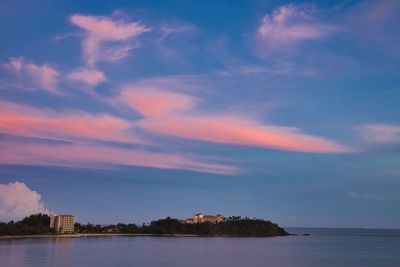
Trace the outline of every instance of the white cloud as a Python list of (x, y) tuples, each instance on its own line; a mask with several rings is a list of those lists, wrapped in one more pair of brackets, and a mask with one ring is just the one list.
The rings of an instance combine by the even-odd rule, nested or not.
[(67, 79), (74, 81), (80, 82), (91, 86), (95, 86), (105, 81), (106, 81), (106, 77), (104, 73), (100, 71), (88, 69), (81, 68), (73, 71), (67, 75)]
[(127, 41), (135, 38), (141, 34), (150, 31), (150, 29), (140, 23), (134, 22), (127, 22), (120, 20), (112, 20), (111, 18), (103, 16), (92, 16), (76, 14), (70, 17), (71, 23), (83, 29), (86, 33), (83, 39), (82, 44), (84, 59), (88, 65), (93, 65), (98, 61), (114, 61), (127, 57), (130, 51), (138, 46), (138, 44), (127, 43)]
[(304, 41), (320, 39), (332, 33), (335, 29), (330, 26), (318, 23), (312, 18), (313, 11), (309, 6), (288, 4), (275, 9), (271, 15), (267, 14), (263, 17), (262, 23), (258, 29), (258, 34), (265, 46), (269, 49), (280, 49), (290, 47)]
[(0, 221), (20, 220), (24, 217), (37, 213), (48, 213), (50, 212), (46, 209), (41, 201), (41, 195), (36, 192), (32, 190), (24, 183), (18, 182), (17, 181), (13, 183), (4, 184), (0, 184)]
[(20, 87), (38, 90), (45, 90), (54, 93), (60, 94), (58, 87), (59, 79), (59, 75), (58, 71), (46, 64), (42, 65), (37, 65), (31, 62), (27, 62), (21, 57), (16, 58), (10, 58), (8, 62), (3, 64), (3, 67), (7, 69), (17, 76), (16, 78), (21, 84), (16, 87)]

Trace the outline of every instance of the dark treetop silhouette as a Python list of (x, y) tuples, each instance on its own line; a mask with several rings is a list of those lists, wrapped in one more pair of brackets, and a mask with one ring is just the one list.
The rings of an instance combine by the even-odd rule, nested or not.
[[(229, 217), (224, 221), (217, 223), (211, 223), (207, 222), (203, 223), (187, 224), (182, 223), (180, 220), (168, 217), (164, 219), (153, 221), (149, 224), (143, 224), (139, 226), (135, 224), (125, 224), (121, 223), (114, 225), (101, 226), (103, 225), (84, 224), (76, 223), (75, 228), (76, 233), (110, 233), (133, 234), (166, 235), (188, 235), (211, 236), (258, 236), (262, 237), (273, 236), (284, 236), (289, 234), (285, 230), (276, 224), (265, 220), (253, 218), (243, 218), (239, 216)], [(50, 234), (57, 234), (49, 228), (50, 219), (48, 215), (42, 214), (36, 214), (25, 218), (17, 222), (0, 223), (0, 235), (27, 235)]]

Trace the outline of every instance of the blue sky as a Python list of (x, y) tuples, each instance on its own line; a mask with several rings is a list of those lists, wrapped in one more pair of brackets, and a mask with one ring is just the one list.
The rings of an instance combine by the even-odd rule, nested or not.
[(400, 227), (400, 215), (397, 210), (400, 203), (400, 75), (400, 38), (398, 13), (400, 9), (399, 1), (222, 1), (152, 1), (79, 3), (72, 1), (2, 1), (0, 15), (0, 32), (3, 37), (0, 46), (0, 220), (18, 219), (32, 212), (74, 213), (78, 221), (102, 223), (133, 222), (140, 223), (167, 216), (184, 218), (198, 212), (266, 218), (285, 226), (356, 227)]

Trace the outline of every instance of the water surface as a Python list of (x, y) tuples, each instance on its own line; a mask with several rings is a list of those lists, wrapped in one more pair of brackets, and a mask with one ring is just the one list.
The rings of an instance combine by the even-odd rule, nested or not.
[(148, 267), (157, 266), (214, 267), (227, 266), (231, 267), (254, 266), (301, 266), (340, 267), (347, 266), (377, 266), (396, 267), (400, 266), (400, 230), (329, 229), (287, 229), (293, 233), (309, 233), (311, 236), (294, 236), (269, 238), (199, 237), (150, 237), (146, 236), (130, 237), (96, 237), (74, 238), (39, 238), (4, 240), (0, 240), (0, 267), (39, 266), (43, 267), (64, 266), (98, 266), (143, 266)]

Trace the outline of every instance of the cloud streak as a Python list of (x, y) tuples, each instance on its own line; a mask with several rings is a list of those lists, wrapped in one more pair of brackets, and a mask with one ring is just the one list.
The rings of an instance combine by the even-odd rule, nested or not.
[(357, 199), (368, 200), (382, 200), (387, 199), (384, 196), (373, 193), (364, 193), (354, 192), (351, 192), (347, 193), (347, 196), (351, 198)]
[(382, 144), (400, 144), (400, 125), (380, 124), (369, 124), (358, 127), (363, 140), (369, 143)]
[(137, 111), (145, 117), (136, 124), (148, 131), (157, 134), (220, 143), (251, 146), (293, 151), (320, 153), (344, 153), (352, 151), (348, 147), (322, 137), (314, 136), (302, 133), (299, 129), (292, 127), (285, 127), (273, 125), (267, 125), (255, 120), (247, 118), (239, 114), (228, 114), (230, 115), (194, 111), (201, 100), (190, 95), (177, 92), (173, 92), (155, 88), (151, 86), (141, 90), (143, 84), (133, 85), (123, 88), (119, 100)]
[[(134, 134), (135, 121), (129, 121), (105, 114), (95, 115), (75, 110), (60, 112), (48, 109), (39, 110), (35, 108), (0, 101), (0, 132), (12, 135), (61, 141), (68, 141), (69, 145), (63, 144), (52, 145), (41, 142), (33, 142), (21, 144), (10, 142), (2, 142), (1, 149), (0, 164), (54, 165), (55, 166), (104, 168), (104, 166), (124, 165), (129, 166), (140, 166), (157, 168), (186, 170), (219, 174), (235, 174), (240, 172), (239, 168), (217, 163), (215, 159), (179, 153), (154, 151), (155, 145), (151, 150), (144, 148), (131, 148), (134, 144), (145, 147), (152, 143)], [(91, 141), (116, 142), (120, 145), (101, 145)]]
[(132, 126), (131, 122), (106, 114), (95, 115), (76, 110), (72, 110), (63, 112), (59, 112), (52, 110), (39, 109), (6, 102), (0, 102), (0, 131), (5, 133), (30, 137), (64, 140), (90, 139), (106, 141), (114, 141), (135, 143), (136, 142), (144, 142), (129, 131)]
[(161, 25), (159, 30), (162, 34), (161, 35), (161, 40), (164, 40), (174, 34), (179, 34), (192, 32), (196, 30), (196, 27), (192, 25), (186, 23), (182, 23), (176, 24), (177, 23), (173, 24), (165, 24)]
[(147, 151), (143, 149), (112, 147), (100, 145), (73, 144), (69, 145), (29, 144), (25, 144), (22, 146), (17, 143), (10, 142), (2, 144), (2, 151), (3, 155), (0, 158), (0, 164), (48, 165), (69, 167), (92, 168), (106, 168), (117, 165), (148, 167), (166, 169), (175, 169), (202, 172), (225, 175), (230, 174), (236, 174), (241, 172), (239, 168), (215, 163), (209, 163), (210, 159), (185, 154), (156, 152)]

